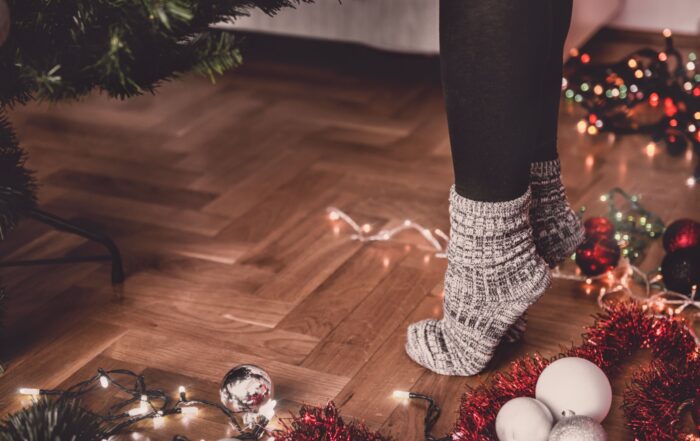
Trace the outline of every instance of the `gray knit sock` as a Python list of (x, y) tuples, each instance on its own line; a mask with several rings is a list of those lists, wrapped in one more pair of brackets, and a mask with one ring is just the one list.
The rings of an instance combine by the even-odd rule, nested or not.
[(444, 286), (443, 318), (439, 320), (423, 320), (409, 326), (406, 350), (412, 360), (439, 374), (469, 376), (479, 373), (485, 368), (505, 333), (544, 292), (550, 281), (550, 273), (544, 261), (537, 255), (528, 218), (530, 191), (512, 201), (494, 203), (473, 201), (458, 195), (453, 186), (450, 197), (451, 234), (448, 249), (448, 263)]
[(530, 183), (532, 194), (532, 204), (530, 210), (530, 221), (532, 225), (537, 251), (552, 268), (573, 254), (584, 238), (584, 229), (580, 219), (568, 203), (561, 179), (560, 160), (555, 160), (531, 163)]
[(524, 313), (506, 332), (501, 340), (506, 343), (511, 344), (515, 343), (521, 340), (526, 330), (527, 326), (527, 313)]

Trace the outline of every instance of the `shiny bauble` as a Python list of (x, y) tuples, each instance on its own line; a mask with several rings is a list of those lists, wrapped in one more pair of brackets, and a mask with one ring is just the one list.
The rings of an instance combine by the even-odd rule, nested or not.
[(609, 380), (603, 371), (593, 363), (585, 359), (576, 357), (567, 357), (555, 361), (545, 368), (538, 378), (535, 395), (537, 399), (546, 405), (557, 420), (563, 419), (564, 412), (570, 411), (580, 416), (588, 416), (601, 423), (609, 412), (612, 401), (612, 390)]
[(548, 441), (608, 441), (607, 434), (602, 426), (592, 418), (585, 416), (572, 415), (574, 416), (566, 416), (555, 425), (550, 434)]
[(10, 31), (11, 24), (9, 7), (6, 0), (0, 0), (0, 46), (2, 46), (8, 38)]
[(602, 236), (611, 239), (613, 239), (615, 232), (615, 228), (613, 223), (608, 218), (604, 217), (592, 217), (587, 219), (584, 223), (585, 235), (586, 238)]
[(667, 254), (662, 261), (661, 266), (661, 272), (666, 289), (688, 295), (691, 294), (693, 286), (700, 286), (700, 247), (680, 249)]
[(690, 248), (700, 246), (700, 223), (690, 219), (679, 219), (670, 224), (663, 233), (663, 246), (666, 252), (672, 252), (681, 249)]
[(520, 397), (511, 400), (505, 403), (498, 412), (495, 423), (496, 433), (499, 441), (547, 441), (554, 421), (552, 414), (544, 404), (533, 398), (525, 397)]
[(234, 412), (257, 412), (259, 408), (267, 403), (272, 399), (273, 389), (272, 381), (267, 373), (262, 369), (254, 365), (239, 365), (230, 370), (224, 378), (220, 387), (220, 397), (223, 404), (229, 409)]
[(621, 250), (616, 240), (601, 236), (588, 237), (577, 249), (575, 260), (577, 265), (586, 276), (595, 276), (603, 274), (614, 269), (617, 265), (621, 255)]

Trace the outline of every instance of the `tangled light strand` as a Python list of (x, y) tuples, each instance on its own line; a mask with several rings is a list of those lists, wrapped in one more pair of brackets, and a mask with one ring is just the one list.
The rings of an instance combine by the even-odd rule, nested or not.
[[(59, 399), (73, 399), (78, 398), (95, 389), (98, 384), (105, 390), (111, 385), (131, 396), (110, 406), (106, 415), (90, 412), (102, 421), (114, 425), (104, 431), (103, 438), (107, 439), (144, 420), (151, 419), (156, 430), (164, 426), (164, 417), (179, 414), (192, 417), (198, 415), (198, 406), (214, 408), (222, 412), (233, 426), (241, 433), (236, 436), (241, 440), (258, 440), (266, 431), (266, 426), (274, 416), (276, 401), (272, 400), (260, 408), (250, 423), (244, 429), (235, 417), (240, 413), (233, 412), (221, 404), (206, 400), (188, 398), (184, 386), (178, 388), (178, 400), (173, 403), (167, 393), (160, 389), (148, 389), (144, 377), (130, 370), (118, 369), (107, 371), (99, 368), (95, 375), (66, 389), (42, 389), (21, 387), (18, 392), (32, 397), (45, 396), (55, 396)], [(133, 378), (134, 385), (131, 389), (114, 380), (115, 374)], [(137, 402), (136, 407), (126, 408)]]
[[(428, 242), (435, 251), (435, 256), (439, 258), (446, 258), (446, 244), (449, 239), (447, 235), (439, 229), (431, 230), (409, 219), (404, 220), (401, 225), (390, 229), (384, 229), (374, 234), (370, 234), (372, 227), (368, 224), (359, 225), (353, 218), (343, 211), (335, 207), (327, 207), (328, 218), (332, 221), (342, 221), (353, 229), (356, 232), (350, 236), (351, 239), (363, 242), (382, 241), (390, 241), (398, 234), (407, 230), (416, 230)], [(438, 238), (443, 240), (445, 244), (441, 243)]]

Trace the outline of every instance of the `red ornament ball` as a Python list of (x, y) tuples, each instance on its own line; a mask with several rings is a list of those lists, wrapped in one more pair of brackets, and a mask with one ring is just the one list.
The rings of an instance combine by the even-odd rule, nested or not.
[(615, 229), (614, 225), (608, 218), (604, 217), (591, 217), (584, 222), (585, 234), (586, 238), (597, 237), (604, 237), (612, 239), (615, 233)]
[(616, 240), (601, 236), (593, 236), (586, 239), (577, 249), (575, 259), (576, 263), (583, 273), (588, 276), (597, 276), (613, 269), (617, 266), (621, 255), (621, 250)]
[(664, 258), (661, 265), (661, 272), (666, 288), (673, 291), (688, 295), (691, 293), (693, 285), (700, 287), (700, 246), (693, 248), (689, 248), (679, 249), (668, 254)]
[(670, 224), (666, 229), (663, 235), (663, 247), (668, 252), (672, 252), (677, 250), (695, 247), (700, 245), (700, 223), (697, 222), (691, 219), (679, 219)]

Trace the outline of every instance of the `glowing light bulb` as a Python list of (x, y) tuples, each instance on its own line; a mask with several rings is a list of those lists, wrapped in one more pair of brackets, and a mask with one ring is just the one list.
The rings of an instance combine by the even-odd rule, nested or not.
[(587, 128), (587, 133), (590, 135), (596, 135), (598, 132), (598, 130), (596, 126), (592, 125)]
[(108, 388), (109, 384), (109, 381), (107, 377), (103, 375), (104, 376), (100, 376), (99, 380), (100, 384), (103, 388)]
[(393, 398), (397, 399), (398, 400), (408, 400), (410, 397), (410, 392), (406, 391), (398, 390), (394, 390), (392, 394)]
[(368, 224), (364, 224), (361, 228), (362, 232), (367, 233), (369, 233), (371, 230), (371, 226)]
[(629, 67), (633, 69), (637, 67), (638, 63), (637, 62), (634, 58), (630, 58), (627, 63)]
[(131, 409), (127, 412), (129, 416), (140, 416), (145, 414), (148, 413), (148, 409), (144, 407), (137, 407), (132, 409)]
[(585, 120), (580, 120), (577, 124), (576, 128), (579, 133), (583, 134), (586, 132), (588, 124), (587, 123)]
[(693, 187), (696, 185), (696, 178), (694, 177), (689, 177), (688, 179), (687, 177), (686, 184), (687, 186), (692, 188)]
[(180, 408), (181, 415), (182, 414), (188, 416), (197, 416), (199, 410), (197, 407), (193, 406), (185, 406)]
[(644, 77), (644, 74), (642, 70), (638, 69), (634, 72), (634, 74), (635, 78), (640, 79)]
[(598, 84), (594, 86), (593, 90), (596, 95), (600, 95), (603, 94), (604, 90), (604, 88), (599, 84)]
[(666, 38), (670, 38), (672, 36), (672, 32), (669, 28), (665, 28), (662, 32), (663, 36)]
[(591, 58), (589, 54), (585, 53), (583, 54), (582, 54), (580, 58), (582, 63), (584, 64), (588, 64), (591, 60)]
[(165, 422), (165, 418), (161, 415), (159, 415), (153, 418), (153, 425), (154, 429), (159, 429), (163, 427)]
[(18, 392), (21, 394), (26, 395), (39, 395), (41, 391), (37, 388), (26, 388), (22, 387), (24, 388), (19, 388)]
[(667, 60), (668, 56), (667, 55), (665, 52), (660, 52), (658, 55), (658, 59), (662, 62), (668, 61)]
[(186, 390), (184, 386), (179, 386), (178, 391), (179, 395), (180, 394), (186, 393)]
[(335, 221), (339, 220), (340, 216), (336, 211), (330, 211), (328, 216), (330, 220)]
[(693, 61), (689, 61), (688, 63), (687, 61), (686, 68), (689, 70), (694, 70), (696, 66), (694, 62)]
[(649, 142), (645, 148), (645, 152), (648, 157), (652, 158), (655, 156), (657, 147), (655, 143), (653, 142)]
[(276, 400), (269, 400), (265, 405), (261, 406), (258, 413), (264, 417), (269, 421), (270, 420), (274, 417), (275, 413), (274, 411), (276, 406), (277, 402)]

